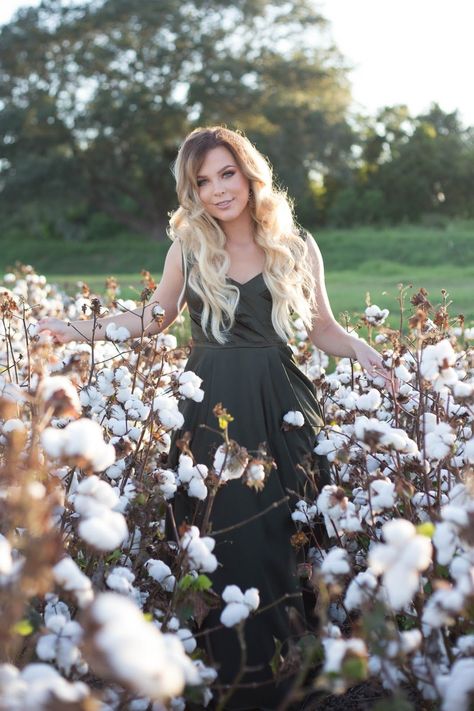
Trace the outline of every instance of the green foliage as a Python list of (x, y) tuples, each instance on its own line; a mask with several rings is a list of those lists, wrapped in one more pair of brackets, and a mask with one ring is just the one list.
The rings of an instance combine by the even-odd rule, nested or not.
[(190, 574), (186, 574), (179, 582), (178, 586), (180, 590), (185, 591), (189, 590), (200, 591), (204, 591), (209, 590), (212, 586), (212, 582), (205, 574), (201, 574), (195, 577)]
[(357, 147), (361, 158), (354, 162), (350, 178), (342, 186), (328, 179), (327, 211), (326, 216), (330, 224), (340, 226), (367, 223), (392, 223), (425, 221), (428, 226), (443, 226), (449, 216), (473, 217), (474, 209), (470, 196), (474, 188), (474, 128), (462, 128), (457, 112), (445, 113), (435, 102), (427, 113), (410, 117), (406, 106), (385, 107), (373, 118), (359, 118)]

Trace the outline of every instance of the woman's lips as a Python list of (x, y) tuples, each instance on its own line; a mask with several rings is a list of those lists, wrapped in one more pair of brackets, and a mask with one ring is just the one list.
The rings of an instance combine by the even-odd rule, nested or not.
[(232, 199), (218, 203), (216, 203), (216, 206), (222, 209), (224, 209), (230, 205), (233, 200), (234, 199)]

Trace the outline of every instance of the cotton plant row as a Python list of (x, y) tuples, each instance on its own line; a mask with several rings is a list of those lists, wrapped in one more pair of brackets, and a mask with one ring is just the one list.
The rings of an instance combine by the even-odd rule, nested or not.
[[(327, 373), (318, 358), (307, 358), (304, 333), (297, 350), (306, 371), (312, 374), (325, 410), (327, 425), (318, 438), (315, 453), (328, 456), (333, 474), (333, 484), (324, 487), (314, 499), (299, 501), (291, 517), (310, 543), (308, 559), (312, 564), (312, 584), (324, 588), (330, 603), (323, 625), (324, 664), (322, 677), (337, 691), (344, 689), (348, 678), (375, 676), (399, 699), (408, 685), (432, 708), (469, 710), (474, 694), (474, 632), (472, 614), (474, 607), (474, 539), (471, 531), (474, 518), (474, 394), (473, 329), (449, 326), (447, 316), (440, 308), (433, 322), (427, 315), (427, 307), (412, 317), (410, 335), (403, 337), (386, 327), (380, 329), (373, 340), (384, 344), (384, 359), (400, 381), (396, 399), (382, 388), (382, 381), (356, 370), (348, 359), (340, 359), (333, 373)], [(365, 312), (365, 324), (382, 326), (389, 313), (371, 305)], [(323, 549), (313, 531), (322, 517), (328, 542)], [(427, 304), (423, 289), (412, 301), (413, 305)]]
[[(0, 375), (2, 464), (5, 475), (1, 500), (5, 524), (0, 540), (0, 593), (7, 644), (4, 660), (23, 659), (21, 670), (9, 662), (0, 668), (0, 689), (7, 708), (50, 708), (73, 703), (79, 708), (185, 708), (186, 697), (208, 706), (217, 672), (206, 662), (190, 629), (198, 614), (189, 613), (189, 599), (200, 609), (218, 599), (207, 576), (217, 568), (213, 539), (193, 525), (180, 533), (178, 545), (172, 549), (164, 539), (164, 515), (167, 502), (179, 486), (198, 499), (212, 501), (227, 480), (242, 477), (250, 487), (260, 488), (272, 463), (263, 451), (257, 460), (227, 438), (226, 427), (231, 418), (222, 408), (216, 414), (224, 439), (209, 470), (182, 453), (176, 472), (164, 467), (172, 431), (184, 425), (178, 402), (188, 398), (201, 403), (204, 393), (201, 379), (184, 368), (187, 359), (171, 333), (129, 345), (122, 342), (130, 335), (108, 328), (105, 341), (54, 348), (47, 337), (35, 335), (34, 320), (48, 314), (77, 319), (82, 312), (89, 317), (107, 310), (82, 293), (70, 301), (27, 270), (22, 276), (7, 275), (8, 290), (2, 293), (4, 372)], [(259, 606), (258, 589), (241, 591), (234, 584), (222, 592), (222, 626), (240, 626)], [(41, 543), (46, 554), (37, 562), (33, 555)], [(122, 302), (117, 311), (137, 305)], [(91, 690), (106, 687), (101, 694)], [(28, 296), (36, 307), (29, 308)], [(155, 307), (158, 318), (164, 313)]]
[[(111, 332), (92, 347), (88, 344), (71, 344), (58, 348), (34, 336), (34, 320), (50, 313), (75, 318), (94, 309), (93, 300), (81, 294), (68, 301), (34, 273), (9, 275), (2, 323), (6, 338), (1, 362), (10, 366), (0, 377), (2, 400), (1, 440), (5, 447), (5, 486), (0, 500), (8, 515), (0, 544), (0, 594), (8, 618), (8, 659), (31, 660), (20, 668), (5, 664), (0, 671), (0, 687), (11, 708), (47, 708), (57, 699), (102, 708), (185, 709), (186, 698), (208, 705), (216, 675), (197, 645), (195, 628), (210, 607), (219, 606), (221, 625), (238, 628), (259, 611), (259, 591), (228, 586), (220, 597), (213, 592), (211, 578), (218, 565), (215, 543), (205, 526), (180, 529), (176, 546), (167, 545), (163, 519), (177, 491), (185, 491), (204, 511), (208, 522), (218, 490), (232, 478), (258, 490), (264, 486), (272, 461), (263, 451), (253, 456), (228, 438), (227, 427), (233, 416), (217, 405), (215, 413), (222, 440), (210, 468), (194, 461), (184, 442), (176, 471), (165, 466), (172, 431), (184, 425), (178, 403), (186, 397), (201, 402), (206, 384), (185, 368), (186, 354), (170, 333), (136, 343), (125, 343), (128, 334)], [(330, 605), (321, 618), (324, 665), (319, 687), (339, 691), (356, 679), (372, 673), (395, 693), (405, 683), (415, 684), (426, 699), (449, 708), (454, 681), (459, 709), (467, 703), (474, 648), (468, 614), (472, 599), (473, 552), (468, 533), (473, 510), (470, 470), (474, 458), (472, 434), (472, 356), (466, 346), (473, 334), (468, 330), (442, 329), (419, 315), (408, 345), (384, 324), (389, 314), (373, 306), (363, 315), (401, 384), (395, 401), (379, 379), (370, 379), (346, 359), (340, 359), (333, 373), (327, 373), (327, 356), (309, 347), (303, 325), (296, 322), (294, 353), (304, 371), (314, 380), (329, 424), (319, 435), (315, 452), (329, 457), (334, 481), (312, 500), (300, 500), (292, 515), (304, 535), (312, 583), (326, 592)], [(304, 427), (304, 414), (291, 408), (282, 415), (282, 430)], [(323, 550), (313, 534), (318, 521), (324, 521), (328, 543)], [(36, 561), (38, 535), (48, 544)], [(91, 675), (106, 689), (99, 694)], [(32, 586), (30, 566), (38, 565)], [(135, 304), (122, 302), (119, 308), (135, 308)]]

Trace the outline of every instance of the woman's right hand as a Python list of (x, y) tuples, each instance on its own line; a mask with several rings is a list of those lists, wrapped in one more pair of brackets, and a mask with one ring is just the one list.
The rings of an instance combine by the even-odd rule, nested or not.
[(61, 344), (69, 342), (74, 339), (74, 335), (72, 333), (72, 328), (67, 323), (60, 319), (53, 317), (44, 317), (39, 320), (36, 325), (37, 331), (39, 333), (44, 331), (50, 334), (54, 343)]

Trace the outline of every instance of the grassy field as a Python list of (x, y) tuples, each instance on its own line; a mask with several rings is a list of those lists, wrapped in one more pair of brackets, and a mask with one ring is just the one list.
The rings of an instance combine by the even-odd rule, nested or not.
[[(463, 312), (468, 323), (474, 322), (474, 222), (454, 221), (442, 229), (408, 226), (378, 229), (371, 227), (348, 230), (312, 230), (320, 247), (325, 261), (327, 289), (334, 314), (339, 320), (341, 312), (347, 312), (352, 316), (365, 309), (366, 293), (370, 292), (370, 302), (391, 310), (390, 326), (398, 324), (398, 283), (414, 285), (408, 292), (409, 297), (421, 287), (428, 289), (431, 304), (436, 305), (442, 302), (441, 289), (445, 289), (449, 295), (451, 317)], [(31, 264), (40, 272), (69, 291), (75, 292), (77, 280), (85, 280), (94, 291), (103, 292), (105, 278), (110, 275), (116, 276), (121, 286), (121, 297), (136, 297), (140, 290), (140, 270), (145, 267), (158, 281), (169, 242), (155, 243), (133, 235), (129, 238), (91, 243), (71, 243), (21, 242), (2, 244), (0, 267), (4, 272), (17, 261)]]

